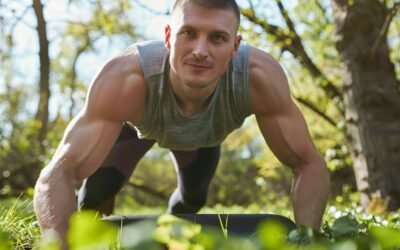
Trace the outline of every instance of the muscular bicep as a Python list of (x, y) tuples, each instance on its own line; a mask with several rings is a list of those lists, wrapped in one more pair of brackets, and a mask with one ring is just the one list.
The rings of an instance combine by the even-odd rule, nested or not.
[(122, 127), (123, 122), (128, 121), (134, 124), (140, 120), (146, 94), (146, 90), (143, 78), (137, 61), (135, 57), (128, 54), (114, 59), (107, 63), (94, 79), (89, 89), (84, 108), (75, 117), (68, 126), (61, 142), (53, 159), (58, 164), (52, 164), (62, 166), (73, 170), (74, 175), (77, 179), (81, 179), (90, 175), (98, 168), (109, 152), (117, 137)]
[(118, 135), (122, 127), (122, 122), (115, 120), (104, 119), (103, 117), (93, 116), (88, 115), (83, 109), (70, 123), (65, 131), (64, 136), (53, 158), (53, 160), (58, 162), (71, 170), (75, 179), (80, 180), (92, 174), (100, 165), (110, 150)]
[(293, 167), (306, 164), (312, 161), (317, 157), (315, 148), (309, 134), (307, 126), (303, 117), (297, 107), (293, 104), (286, 104), (290, 107), (285, 107), (285, 110), (270, 115), (266, 114), (260, 115), (255, 115), (261, 132), (267, 144), (281, 162), (289, 166)]
[(308, 131), (306, 123), (303, 116), (291, 98), (288, 82), (285, 74), (281, 66), (270, 56), (257, 49), (252, 49), (250, 56), (250, 94), (252, 113), (255, 114), (259, 127), (267, 143), (276, 156), (285, 164), (293, 167), (297, 165), (306, 163), (308, 161), (313, 161), (317, 155), (316, 151)]

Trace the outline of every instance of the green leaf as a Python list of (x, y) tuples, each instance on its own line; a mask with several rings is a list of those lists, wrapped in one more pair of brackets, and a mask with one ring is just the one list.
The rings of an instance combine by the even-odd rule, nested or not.
[(343, 237), (348, 236), (356, 235), (363, 226), (358, 223), (356, 219), (352, 216), (348, 215), (336, 219), (331, 228), (331, 230), (333, 238)]
[(70, 228), (68, 234), (68, 241), (70, 245), (70, 250), (87, 249), (106, 248), (116, 243), (117, 239), (117, 227), (111, 223), (100, 220), (98, 214), (92, 211), (87, 211), (83, 212), (78, 212), (73, 215), (70, 220)]
[(259, 229), (259, 236), (262, 246), (266, 249), (283, 249), (283, 247), (286, 243), (286, 239), (287, 231), (284, 227), (283, 225), (278, 222), (274, 221), (265, 221), (267, 222), (262, 222)]
[(163, 243), (167, 245), (171, 248), (185, 249), (189, 249), (189, 246), (193, 243), (193, 239), (201, 232), (201, 225), (195, 224), (189, 221), (170, 215), (163, 215), (158, 218), (158, 226), (155, 231), (155, 235), (154, 236), (156, 241)]
[(400, 231), (399, 229), (380, 227), (375, 227), (370, 230), (373, 237), (379, 242), (383, 249), (390, 249), (394, 247), (400, 247)]
[(345, 240), (347, 241), (339, 242), (334, 244), (329, 248), (332, 250), (357, 250), (357, 244), (353, 241), (349, 240)]
[(156, 227), (156, 223), (151, 220), (147, 221), (143, 221), (139, 222), (129, 225), (123, 227), (120, 232), (121, 236), (121, 242), (120, 244), (123, 249), (161, 249), (160, 244), (156, 243), (154, 239), (154, 231)]

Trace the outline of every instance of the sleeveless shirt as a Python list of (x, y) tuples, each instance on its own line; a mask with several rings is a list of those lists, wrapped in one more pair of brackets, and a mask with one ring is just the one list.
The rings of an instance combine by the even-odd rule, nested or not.
[(165, 47), (163, 41), (148, 41), (132, 45), (137, 50), (147, 89), (146, 101), (142, 118), (138, 125), (134, 127), (137, 131), (138, 137), (142, 139), (151, 139), (156, 140), (160, 147), (176, 150), (190, 151), (205, 147), (211, 147), (219, 145), (232, 131), (240, 127), (249, 113), (248, 78), (248, 59), (249, 47), (246, 45), (240, 45), (239, 51), (229, 64), (228, 68), (220, 78), (206, 110), (190, 117), (183, 116), (180, 111), (169, 80), (169, 61), (168, 51)]

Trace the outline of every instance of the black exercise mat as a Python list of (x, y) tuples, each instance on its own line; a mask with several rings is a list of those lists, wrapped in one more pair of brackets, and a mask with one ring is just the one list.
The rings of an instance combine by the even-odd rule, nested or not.
[[(294, 222), (288, 218), (280, 215), (272, 214), (203, 214), (174, 214), (174, 216), (184, 219), (203, 226), (214, 227), (221, 228), (220, 220), (225, 227), (225, 221), (228, 220), (227, 225), (227, 230), (231, 233), (241, 235), (251, 235), (257, 232), (259, 224), (264, 221), (276, 221), (284, 226), (288, 232), (297, 228)], [(119, 226), (125, 226), (129, 224), (145, 220), (157, 220), (160, 215), (111, 215), (102, 219), (111, 222)]]

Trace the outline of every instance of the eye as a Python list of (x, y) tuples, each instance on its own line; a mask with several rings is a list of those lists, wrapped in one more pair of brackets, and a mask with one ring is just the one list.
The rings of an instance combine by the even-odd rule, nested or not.
[(196, 33), (192, 30), (185, 30), (181, 32), (181, 36), (182, 35), (186, 37), (193, 37), (195, 34)]
[(211, 37), (212, 40), (216, 42), (223, 42), (227, 40), (225, 36), (220, 34), (213, 34)]

